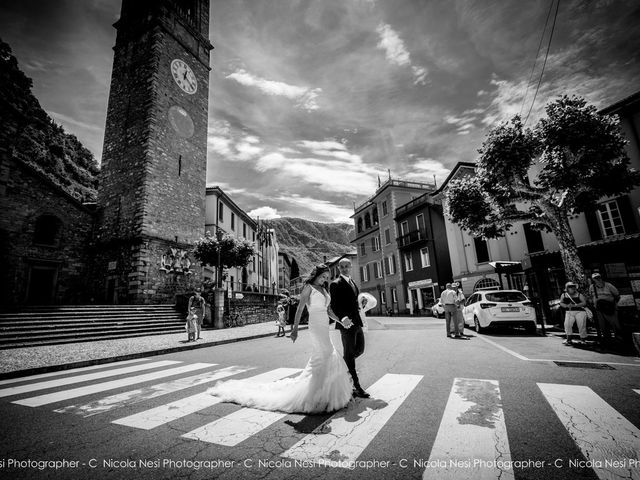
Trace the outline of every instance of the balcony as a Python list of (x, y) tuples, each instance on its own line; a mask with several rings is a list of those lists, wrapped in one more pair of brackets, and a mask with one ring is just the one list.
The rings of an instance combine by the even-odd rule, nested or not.
[(395, 210), (395, 214), (396, 218), (404, 214), (417, 207), (422, 205), (431, 203), (430, 198), (431, 192), (428, 192), (402, 205)]
[(436, 190), (436, 183), (430, 183), (389, 179), (379, 186), (375, 193), (364, 202), (358, 206), (354, 208), (354, 215), (358, 213), (366, 207), (374, 203), (374, 200), (382, 190), (388, 186), (397, 187), (425, 190), (430, 193)]
[(427, 243), (429, 239), (428, 239), (426, 231), (422, 230), (416, 230), (396, 238), (399, 249), (405, 248), (419, 244)]

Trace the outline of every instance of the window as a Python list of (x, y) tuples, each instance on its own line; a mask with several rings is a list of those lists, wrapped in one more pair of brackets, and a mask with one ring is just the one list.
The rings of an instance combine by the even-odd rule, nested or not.
[(489, 253), (487, 241), (481, 238), (476, 237), (474, 240), (474, 244), (476, 252), (477, 263), (485, 263), (489, 261)]
[(252, 258), (252, 269), (254, 273), (256, 269), (256, 258), (254, 255)]
[(371, 219), (369, 213), (366, 213), (364, 217), (364, 224), (366, 229), (371, 228)]
[(36, 244), (53, 246), (56, 245), (61, 225), (61, 221), (55, 215), (42, 215), (36, 219), (33, 242)]
[(625, 232), (620, 212), (617, 201), (613, 200), (614, 201), (607, 202), (598, 206), (598, 215), (602, 231), (605, 238), (610, 236), (624, 234)]
[(395, 273), (395, 256), (391, 255), (393, 256), (386, 257), (385, 260), (385, 270), (387, 275), (394, 275)]
[(374, 207), (372, 215), (373, 220), (373, 224), (374, 226), (378, 224), (379, 222), (378, 217), (378, 213), (377, 208)]
[(235, 231), (235, 214), (233, 213), (231, 213), (231, 230)]
[(255, 231), (252, 231), (252, 240), (254, 243), (256, 239), (255, 235)]
[(409, 229), (408, 226), (408, 221), (403, 221), (400, 225), (401, 232), (401, 236), (403, 236), (407, 234)]
[(360, 253), (362, 256), (366, 255), (366, 247), (364, 242), (363, 241), (360, 245)]
[(413, 265), (412, 258), (410, 253), (405, 253), (404, 255), (405, 267), (405, 271), (412, 271), (413, 269)]
[(386, 228), (384, 231), (385, 240), (385, 244), (388, 245), (391, 243), (390, 230), (390, 228)]
[(386, 200), (382, 202), (382, 211), (383, 217), (387, 215), (388, 213), (387, 201)]
[(380, 265), (380, 262), (374, 262), (373, 265), (373, 274), (374, 278), (382, 278), (382, 265)]
[(420, 256), (421, 260), (422, 268), (428, 267), (430, 266), (430, 262), (429, 251), (428, 247), (427, 247), (420, 249)]
[(386, 293), (385, 291), (381, 291), (380, 294), (381, 304), (386, 304)]
[(361, 280), (364, 284), (364, 282), (368, 282), (368, 264), (365, 269), (365, 267), (360, 267), (360, 274)]
[(362, 232), (363, 226), (363, 222), (362, 218), (358, 218), (357, 223), (357, 231), (358, 233)]
[(380, 241), (379, 236), (375, 235), (377, 236), (371, 238), (372, 248), (373, 251), (375, 252), (380, 250)]
[(243, 223), (243, 237), (246, 238), (247, 238), (247, 231), (246, 224)]
[(392, 288), (391, 291), (392, 303), (396, 303), (398, 302), (397, 297), (397, 293), (396, 288)]
[(501, 291), (503, 292), (489, 293), (486, 294), (486, 300), (492, 302), (523, 302), (528, 300), (521, 292), (507, 291)]
[(220, 221), (224, 221), (224, 204), (221, 202), (219, 202), (218, 216), (219, 220)]
[(544, 251), (544, 246), (542, 238), (541, 232), (532, 228), (530, 222), (523, 225), (526, 244), (527, 244), (527, 249), (529, 253)]
[(419, 214), (416, 218), (416, 222), (417, 228), (419, 232), (424, 232), (425, 230), (424, 216), (423, 214)]

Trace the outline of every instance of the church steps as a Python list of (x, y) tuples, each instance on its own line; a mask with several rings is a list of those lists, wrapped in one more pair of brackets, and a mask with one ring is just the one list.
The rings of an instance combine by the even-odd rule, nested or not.
[(99, 306), (92, 305), (70, 306), (30, 307), (19, 312), (4, 312), (0, 314), (0, 349), (63, 343), (79, 342), (184, 332), (185, 314), (176, 309), (173, 305), (133, 305)]
[(118, 333), (106, 335), (94, 336), (90, 336), (81, 338), (75, 337), (51, 337), (47, 339), (39, 339), (25, 338), (8, 343), (0, 344), (0, 349), (22, 348), (70, 343), (89, 342), (139, 337), (159, 335), (171, 333), (185, 333), (184, 326), (174, 331), (163, 330), (161, 331), (150, 331), (130, 332), (122, 334)]

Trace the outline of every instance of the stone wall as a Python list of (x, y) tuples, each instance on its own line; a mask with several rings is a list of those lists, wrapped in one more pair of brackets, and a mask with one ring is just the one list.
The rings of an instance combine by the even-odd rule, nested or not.
[[(0, 156), (0, 246), (3, 267), (0, 271), (0, 282), (4, 286), (0, 291), (0, 304), (4, 306), (14, 306), (26, 303), (30, 287), (35, 288), (34, 270), (47, 270), (54, 276), (50, 298), (45, 301), (48, 292), (31, 292), (31, 296), (42, 295), (42, 303), (64, 304), (89, 302), (90, 298), (85, 283), (86, 267), (94, 222), (93, 212), (55, 185), (43, 175), (19, 160), (5, 153)], [(52, 215), (61, 221), (58, 231), (52, 244), (38, 244), (34, 236), (37, 219), (43, 215)], [(39, 284), (38, 289), (43, 290), (43, 285)]]
[(273, 322), (277, 321), (276, 305), (280, 296), (264, 294), (245, 292), (242, 299), (236, 298), (229, 299), (225, 297), (224, 319), (226, 325), (233, 322), (235, 316), (237, 316), (240, 323), (244, 325), (256, 323)]

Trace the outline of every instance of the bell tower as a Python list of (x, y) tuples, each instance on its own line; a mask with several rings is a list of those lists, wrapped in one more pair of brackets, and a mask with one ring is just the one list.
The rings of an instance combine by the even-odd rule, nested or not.
[(212, 47), (208, 39), (209, 21), (209, 0), (123, 0), (120, 19), (114, 24), (117, 34), (107, 114), (98, 198), (100, 217), (96, 233), (95, 257), (96, 297), (110, 303), (172, 303), (177, 293), (187, 290), (201, 272), (188, 256), (189, 247), (204, 234), (207, 148), (209, 56)]

